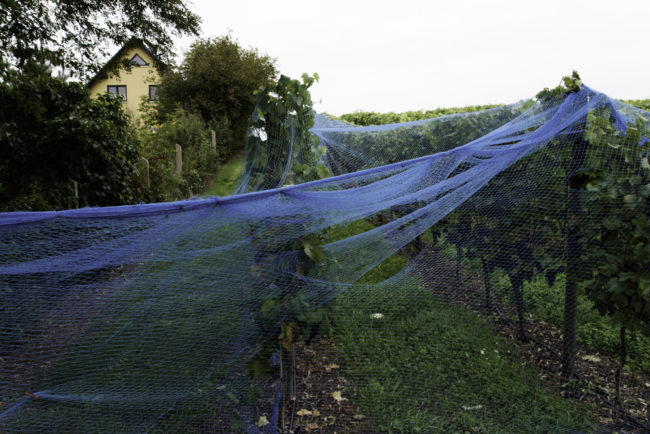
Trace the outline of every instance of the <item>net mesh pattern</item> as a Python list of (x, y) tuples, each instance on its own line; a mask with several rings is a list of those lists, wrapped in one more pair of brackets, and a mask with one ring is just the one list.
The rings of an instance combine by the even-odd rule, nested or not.
[[(319, 114), (311, 132), (328, 151), (318, 157), (334, 176), (300, 185), (285, 185), (293, 166), (300, 163), (300, 151), (293, 146), (294, 131), (288, 127), (275, 131), (249, 130), (245, 168), (235, 195), (166, 203), (60, 211), (0, 214), (0, 428), (8, 432), (69, 431), (92, 432), (287, 432), (286, 354), (264, 352), (292, 322), (310, 323), (309, 316), (330, 308), (329, 325), (338, 330), (365, 330), (364, 334), (337, 337), (350, 385), (345, 396), (359, 404), (351, 423), (338, 429), (360, 432), (413, 432), (416, 423), (391, 409), (408, 395), (426, 430), (480, 426), (493, 432), (572, 431), (644, 429), (643, 405), (610, 421), (595, 409), (613, 400), (611, 394), (568, 417), (560, 418), (551, 398), (539, 398), (529, 410), (537, 419), (522, 422), (506, 403), (536, 395), (563, 396), (561, 381), (548, 382), (520, 367), (515, 371), (527, 378), (521, 396), (502, 397), (490, 384), (490, 369), (476, 368), (471, 389), (476, 399), (466, 404), (467, 420), (451, 420), (445, 401), (462, 383), (455, 363), (437, 374), (418, 364), (427, 348), (413, 339), (424, 334), (452, 351), (459, 365), (485, 355), (486, 348), (474, 348), (451, 324), (475, 327), (475, 333), (500, 334), (494, 323), (508, 323), (514, 340), (530, 341), (533, 329), (554, 321), (547, 305), (564, 304), (564, 284), (575, 274), (583, 281), (600, 265), (585, 255), (587, 241), (572, 242), (569, 228), (577, 219), (583, 227), (600, 225), (612, 210), (598, 203), (598, 189), (573, 186), (575, 175), (594, 173), (610, 178), (633, 177), (628, 196), (650, 182), (647, 160), (650, 114), (586, 88), (544, 104), (532, 100), (488, 110), (400, 124), (358, 128)], [(385, 412), (373, 414), (361, 397), (372, 396), (371, 371), (380, 369), (390, 350), (376, 347), (378, 337), (393, 334), (403, 343), (398, 352), (413, 362), (407, 370), (392, 373), (404, 382), (380, 399)], [(647, 400), (648, 323), (634, 331), (637, 347), (630, 346), (630, 357), (640, 362), (622, 392), (624, 400)], [(400, 328), (381, 330), (375, 313), (400, 319)], [(505, 356), (498, 359), (500, 345), (487, 349), (499, 370), (514, 363)], [(409, 319), (430, 315), (430, 329), (413, 329)], [(269, 360), (266, 375), (253, 375), (256, 360)], [(548, 376), (559, 377), (559, 355), (551, 364)], [(586, 394), (599, 395), (595, 380)], [(382, 273), (392, 262), (401, 264), (392, 272)], [(578, 326), (590, 313), (578, 311)], [(308, 249), (322, 253), (316, 261)], [(282, 382), (275, 374), (283, 364)], [(325, 419), (316, 425), (327, 431)], [(561, 316), (553, 330), (561, 330)]]

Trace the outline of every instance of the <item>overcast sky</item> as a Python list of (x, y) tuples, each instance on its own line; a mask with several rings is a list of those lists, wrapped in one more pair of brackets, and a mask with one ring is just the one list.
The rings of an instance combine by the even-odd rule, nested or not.
[[(330, 0), (324, 1), (296, 0), (234, 0), (230, 1), (194, 0), (187, 3), (202, 19), (202, 37), (221, 36), (230, 31), (242, 46), (255, 48), (277, 59), (277, 66), (281, 73), (298, 78), (303, 72), (320, 74), (320, 82), (311, 88), (316, 110), (337, 115), (358, 110), (388, 112), (495, 103), (509, 103), (534, 96), (542, 88), (555, 86), (575, 68), (586, 84), (611, 96), (622, 99), (650, 98), (650, 57), (648, 23), (650, 16), (650, 0), (562, 0), (454, 0), (440, 1), (390, 0)], [(179, 54), (188, 49), (191, 39), (177, 39), (176, 49)]]

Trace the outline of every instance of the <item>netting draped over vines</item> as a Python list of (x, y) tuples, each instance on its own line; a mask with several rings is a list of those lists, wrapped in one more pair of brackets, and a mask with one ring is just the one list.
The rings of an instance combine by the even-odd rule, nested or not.
[[(308, 324), (308, 314), (334, 302), (340, 294), (364, 292), (370, 304), (373, 291), (399, 291), (415, 285), (442, 302), (473, 302), (500, 309), (525, 331), (529, 304), (525, 285), (542, 275), (553, 286), (557, 276), (587, 282), (600, 259), (586, 253), (593, 243), (600, 244), (607, 228), (600, 226), (615, 206), (625, 222), (647, 218), (650, 175), (647, 152), (650, 145), (650, 115), (585, 87), (543, 104), (532, 100), (483, 111), (394, 125), (355, 127), (318, 114), (312, 132), (319, 144), (312, 149), (295, 149), (296, 124), (276, 131), (250, 129), (246, 164), (237, 195), (166, 203), (48, 212), (0, 213), (0, 432), (56, 431), (111, 432), (228, 431), (270, 432), (278, 426), (278, 382), (254, 378), (249, 367), (261, 355), (277, 364), (277, 357), (264, 353), (265, 344), (307, 332), (294, 324)], [(331, 177), (291, 186), (294, 169), (310, 151), (331, 171)], [(363, 279), (396, 254), (405, 264), (397, 273), (375, 284)], [(650, 309), (646, 303), (627, 326), (647, 334)], [(569, 238), (576, 220), (584, 229), (573, 250)], [(484, 411), (498, 411), (500, 402), (490, 402)], [(617, 308), (628, 303), (622, 288)], [(344, 230), (362, 221), (364, 230)], [(620, 265), (631, 276), (635, 265)], [(258, 423), (262, 414), (268, 416), (269, 425)], [(422, 290), (410, 301), (417, 304)]]

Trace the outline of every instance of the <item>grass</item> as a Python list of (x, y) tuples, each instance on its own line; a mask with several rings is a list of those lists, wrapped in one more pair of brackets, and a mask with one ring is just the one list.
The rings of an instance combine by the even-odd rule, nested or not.
[[(617, 355), (620, 349), (620, 331), (619, 326), (607, 316), (603, 316), (595, 309), (592, 301), (584, 293), (581, 287), (578, 299), (577, 341), (582, 344), (588, 349), (595, 351), (604, 351)], [(545, 320), (559, 328), (563, 328), (564, 308), (565, 274), (559, 273), (553, 285), (549, 285), (544, 276), (539, 275), (524, 284), (524, 295), (527, 310), (533, 313), (535, 317)], [(634, 330), (630, 332), (627, 340), (629, 368), (650, 372), (650, 331)], [(510, 282), (506, 274), (498, 268), (492, 276), (493, 287), (497, 296), (504, 300), (509, 300), (511, 292)]]
[[(546, 393), (538, 383), (537, 373), (518, 361), (516, 349), (480, 320), (462, 308), (449, 306), (415, 283), (399, 287), (348, 291), (337, 298), (335, 322), (337, 348), (347, 361), (349, 375), (357, 380), (358, 388), (355, 401), (368, 418), (369, 430), (375, 432), (538, 432), (589, 431), (591, 424), (585, 415), (558, 397)], [(383, 319), (371, 319), (372, 313), (383, 313)]]
[(234, 155), (219, 168), (213, 180), (210, 185), (203, 194), (205, 196), (212, 196), (216, 195), (221, 196), (229, 196), (233, 192), (235, 188), (244, 163), (244, 152), (242, 151)]
[[(349, 376), (355, 379), (358, 387), (354, 401), (367, 417), (368, 432), (537, 432), (590, 431), (591, 421), (569, 401), (547, 393), (538, 381), (538, 373), (524, 364), (516, 348), (467, 310), (449, 305), (435, 297), (412, 276), (398, 283), (376, 284), (394, 275), (406, 265), (406, 259), (399, 251), (359, 279), (359, 289), (349, 289), (336, 299), (333, 307), (334, 333), (337, 344), (336, 348), (347, 362)], [(364, 219), (350, 224), (332, 228), (328, 234), (330, 242), (375, 228), (373, 224)], [(372, 319), (371, 314), (382, 313), (383, 319)], [(457, 253), (451, 247), (449, 253)]]
[[(594, 304), (586, 295), (584, 291), (584, 283), (579, 286), (577, 328), (576, 340), (588, 350), (607, 352), (617, 356), (620, 350), (620, 327), (609, 317), (601, 314), (595, 309)], [(531, 280), (524, 283), (524, 302), (526, 311), (532, 313), (536, 318), (545, 320), (562, 331), (564, 320), (564, 304), (566, 277), (564, 273), (558, 273), (553, 285), (549, 285), (544, 275), (535, 275)], [(627, 345), (628, 357), (627, 369), (650, 373), (650, 327), (643, 330), (634, 330), (628, 331)], [(505, 302), (512, 303), (512, 290), (509, 278), (503, 269), (497, 267), (490, 277), (493, 295)], [(455, 246), (451, 243), (443, 242), (438, 245), (449, 258), (455, 259), (457, 254)], [(482, 273), (481, 262), (477, 259), (471, 259), (463, 258), (463, 266)]]
[[(61, 357), (44, 376), (25, 386), (27, 391), (34, 392), (45, 390), (59, 398), (29, 401), (16, 416), (0, 422), (0, 431), (30, 432), (40, 423), (54, 431), (106, 431), (115, 432), (148, 430), (152, 425), (173, 427), (165, 432), (186, 430), (183, 424), (189, 420), (206, 423), (233, 420), (232, 408), (252, 400), (248, 383), (232, 379), (242, 345), (251, 339), (241, 332), (251, 328), (241, 311), (241, 297), (254, 298), (255, 285), (245, 269), (234, 269), (231, 261), (244, 261), (251, 254), (246, 246), (228, 248), (228, 255), (197, 254), (202, 246), (214, 248), (232, 239), (232, 230), (227, 225), (214, 230), (209, 221), (200, 223), (206, 230), (197, 229), (200, 238), (189, 241), (183, 232), (160, 246), (161, 253), (131, 278), (125, 288), (110, 295), (107, 305), (87, 306), (98, 311), (82, 337), (66, 348), (62, 344)], [(165, 256), (165, 249), (174, 249), (177, 254), (187, 249), (187, 255), (178, 255), (171, 260)], [(215, 269), (233, 269), (232, 275), (210, 272)], [(182, 213), (170, 217), (179, 219), (184, 222)], [(10, 400), (6, 405), (10, 407), (15, 403)]]

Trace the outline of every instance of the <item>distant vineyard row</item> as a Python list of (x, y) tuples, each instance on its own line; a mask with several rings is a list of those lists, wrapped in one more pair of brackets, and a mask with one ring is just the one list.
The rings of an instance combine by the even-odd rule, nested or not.
[[(493, 105), (481, 105), (461, 107), (443, 108), (438, 108), (431, 110), (409, 111), (398, 113), (393, 112), (385, 113), (357, 111), (352, 113), (344, 114), (339, 118), (342, 120), (360, 126), (379, 125), (413, 121), (432, 118), (459, 113), (473, 112), (501, 106), (503, 104), (495, 104)], [(650, 99), (640, 99), (638, 100), (621, 100), (625, 103), (650, 112)]]

